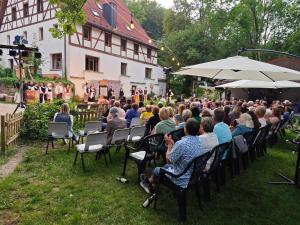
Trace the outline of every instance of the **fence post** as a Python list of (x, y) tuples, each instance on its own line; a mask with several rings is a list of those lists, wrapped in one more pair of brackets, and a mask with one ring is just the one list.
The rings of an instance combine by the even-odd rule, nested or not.
[(5, 120), (5, 115), (1, 115), (1, 153), (4, 154), (5, 154), (6, 143), (5, 132), (5, 125), (6, 127)]

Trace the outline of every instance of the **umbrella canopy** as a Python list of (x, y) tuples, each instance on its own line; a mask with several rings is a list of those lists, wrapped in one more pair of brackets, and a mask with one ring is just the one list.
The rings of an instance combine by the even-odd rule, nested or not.
[(217, 88), (264, 88), (268, 89), (287, 88), (300, 88), (300, 84), (295, 82), (289, 81), (284, 81), (270, 82), (262, 81), (244, 80), (240, 80), (238, 81), (232, 82), (225, 84), (217, 86)]
[(240, 80), (244, 80), (267, 81), (293, 80), (300, 80), (300, 72), (286, 68), (250, 59), (247, 57), (236, 56), (223, 59), (200, 64), (184, 67), (179, 71), (178, 71), (173, 74), (182, 75), (187, 75), (203, 77), (214, 79)]

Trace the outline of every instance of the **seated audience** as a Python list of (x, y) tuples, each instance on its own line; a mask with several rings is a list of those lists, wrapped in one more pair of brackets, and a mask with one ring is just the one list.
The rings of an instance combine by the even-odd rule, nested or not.
[(234, 137), (240, 135), (242, 135), (253, 130), (254, 126), (251, 116), (247, 113), (243, 113), (238, 120), (237, 118), (237, 123), (238, 123), (235, 129), (233, 130), (232, 135)]
[(253, 122), (254, 127), (252, 128), (256, 131), (260, 129), (259, 128), (261, 127), (261, 125), (255, 113), (253, 112), (255, 111), (250, 111), (249, 109), (248, 114), (250, 115)]
[(118, 116), (119, 114), (119, 109), (116, 107), (112, 107), (109, 112), (112, 118), (108, 121), (106, 128), (107, 134), (108, 132), (107, 143), (110, 144), (111, 142), (113, 137), (114, 131), (118, 129), (122, 129), (126, 128), (126, 120)]
[(170, 118), (169, 110), (165, 107), (162, 107), (159, 112), (159, 116), (161, 121), (155, 126), (154, 133), (160, 133), (167, 134), (174, 130), (175, 130), (176, 126), (175, 122)]
[(199, 107), (193, 106), (195, 107), (191, 107), (192, 117), (192, 118), (196, 119), (200, 124), (201, 122), (200, 111)]
[(255, 111), (255, 113), (261, 126), (261, 127), (265, 127), (267, 124), (267, 122), (265, 118), (266, 110), (267, 109), (263, 106), (258, 106)]
[(141, 119), (141, 124), (143, 125), (147, 123), (149, 119), (153, 116), (152, 109), (153, 108), (149, 105), (147, 105), (144, 112), (142, 113), (140, 117)]
[(224, 123), (226, 123), (229, 127), (231, 123), (231, 120), (229, 115), (231, 108), (230, 110), (230, 106), (225, 106), (224, 109), (225, 116), (224, 117)]
[(192, 113), (189, 109), (185, 109), (182, 114), (183, 121), (176, 126), (176, 129), (181, 129), (185, 127), (185, 123), (186, 123), (188, 119), (192, 118)]
[(125, 118), (127, 122), (127, 127), (130, 127), (131, 122), (133, 118), (140, 118), (140, 113), (138, 109), (139, 109), (138, 105), (137, 103), (133, 103), (132, 105), (132, 109), (128, 110), (126, 114)]
[[(174, 142), (170, 136), (166, 136), (165, 140), (168, 146), (168, 149), (166, 153), (167, 164), (163, 168), (175, 174), (180, 174), (193, 159), (203, 154), (204, 153), (201, 142), (198, 136), (200, 125), (198, 121), (194, 119), (189, 119), (186, 124), (184, 131), (185, 131), (186, 136), (179, 141), (174, 144)], [(148, 179), (143, 173), (141, 176), (141, 180), (140, 184), (143, 189), (148, 193), (153, 192), (160, 174), (160, 167), (156, 167), (153, 171), (152, 176)], [(192, 174), (192, 168), (190, 168), (183, 176), (176, 178), (171, 177), (171, 181), (182, 188), (186, 188), (189, 182), (190, 178)]]
[(213, 117), (215, 124), (213, 132), (215, 133), (218, 138), (219, 144), (221, 144), (229, 142), (232, 140), (232, 135), (229, 126), (226, 124), (224, 122), (225, 113), (223, 109), (219, 108), (214, 110), (214, 117)]
[[(116, 101), (115, 103), (114, 101), (114, 107), (116, 107), (118, 111), (118, 117), (121, 119), (125, 120), (126, 112), (125, 114), (124, 108), (123, 110), (120, 106), (120, 102)], [(112, 118), (112, 116), (109, 112), (109, 115), (107, 117), (107, 121), (111, 120)]]
[(160, 122), (159, 111), (160, 110), (159, 107), (155, 106), (153, 106), (152, 111), (153, 116), (150, 118), (146, 124), (146, 130), (145, 135), (147, 135), (151, 134), (156, 125)]
[(214, 132), (213, 134), (214, 124), (213, 119), (210, 117), (209, 117), (202, 118), (202, 119), (200, 127), (200, 138), (204, 153), (205, 153), (212, 150), (213, 148), (219, 144), (218, 139), (218, 138)]

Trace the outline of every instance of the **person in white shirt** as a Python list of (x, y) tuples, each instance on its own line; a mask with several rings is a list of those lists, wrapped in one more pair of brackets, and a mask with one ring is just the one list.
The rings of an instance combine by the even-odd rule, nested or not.
[(267, 124), (267, 122), (265, 118), (266, 110), (267, 109), (263, 106), (258, 106), (255, 111), (255, 113), (261, 125), (261, 127), (265, 127)]
[(216, 135), (213, 131), (214, 127), (214, 123), (212, 118), (210, 117), (204, 117), (201, 122), (200, 129), (200, 134), (199, 138), (200, 138), (203, 149), (203, 150), (205, 153), (211, 151), (215, 146), (219, 145), (218, 139)]

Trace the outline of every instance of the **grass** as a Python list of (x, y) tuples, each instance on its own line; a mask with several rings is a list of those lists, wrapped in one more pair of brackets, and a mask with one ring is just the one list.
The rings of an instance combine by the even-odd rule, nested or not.
[(8, 147), (10, 148), (6, 149), (5, 153), (0, 152), (0, 166), (6, 164), (9, 160), (9, 159), (15, 155), (17, 151), (16, 148), (12, 147)]
[[(43, 147), (33, 146), (28, 152), (25, 160), (11, 176), (0, 182), (0, 224), (104, 224), (179, 224), (178, 219), (177, 202), (168, 189), (163, 188), (160, 197), (157, 211), (152, 208), (143, 209), (142, 204), (148, 195), (137, 185), (136, 169), (134, 163), (130, 161), (127, 173), (129, 183), (123, 184), (116, 181), (116, 177), (120, 175), (124, 156), (124, 152), (116, 153), (112, 150), (113, 164), (106, 169), (103, 158), (96, 162), (93, 155), (86, 157), (86, 164), (87, 172), (83, 173), (79, 162), (74, 168), (72, 164), (75, 153), (67, 153), (66, 147), (60, 147), (54, 150), (50, 150), (49, 154), (45, 156)], [(274, 172), (280, 170), (292, 177), (294, 173), (296, 155), (291, 153), (291, 148), (280, 142), (276, 147), (268, 151), (268, 155), (257, 159), (247, 171), (242, 171), (240, 176), (228, 180), (219, 193), (214, 190), (212, 194), (212, 201), (205, 203), (203, 211), (199, 210), (193, 191), (188, 194), (188, 224), (231, 225), (260, 225), (264, 224), (281, 225), (292, 225), (299, 224), (300, 196), (300, 191), (291, 186), (279, 186), (266, 184), (269, 180), (279, 180)]]

